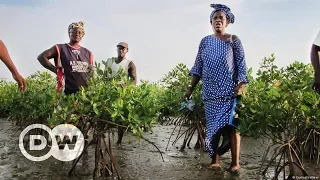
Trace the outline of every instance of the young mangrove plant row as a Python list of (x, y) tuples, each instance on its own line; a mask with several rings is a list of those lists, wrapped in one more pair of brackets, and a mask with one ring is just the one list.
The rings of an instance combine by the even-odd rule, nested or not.
[[(96, 64), (95, 74), (91, 79), (87, 88), (83, 88), (76, 94), (67, 96), (62, 93), (58, 94), (55, 91), (55, 78), (46, 72), (37, 72), (27, 78), (28, 89), (23, 95), (18, 92), (15, 83), (0, 80), (0, 115), (13, 121), (23, 127), (35, 123), (43, 123), (52, 127), (61, 123), (71, 123), (77, 125), (85, 132), (92, 127), (95, 131), (93, 138), (87, 145), (96, 144), (96, 159), (94, 176), (120, 176), (118, 167), (112, 155), (110, 142), (106, 142), (105, 138), (110, 140), (110, 131), (115, 128), (130, 131), (135, 135), (142, 138), (144, 132), (152, 130), (153, 124), (157, 122), (176, 125), (175, 130), (179, 132), (173, 144), (180, 138), (185, 137), (180, 150), (190, 146), (190, 141), (193, 136), (197, 136), (195, 147), (204, 149), (205, 124), (206, 124), (201, 93), (201, 83), (197, 86), (192, 95), (192, 100), (182, 100), (190, 81), (189, 70), (184, 64), (179, 64), (157, 83), (151, 83), (143, 80), (138, 86), (129, 86), (118, 85), (119, 80), (126, 83), (127, 79), (109, 78), (105, 72), (109, 69), (103, 61), (102, 64)], [(295, 175), (294, 166), (298, 167), (304, 175), (308, 175), (303, 166), (303, 160), (310, 160), (319, 164), (320, 138), (320, 96), (311, 89), (313, 78), (312, 65), (295, 62), (286, 67), (280, 68), (275, 65), (275, 58), (272, 54), (269, 58), (264, 58), (256, 75), (252, 77), (252, 69), (248, 70), (250, 84), (243, 94), (241, 100), (243, 104), (240, 109), (240, 126), (239, 130), (243, 136), (250, 136), (255, 138), (266, 137), (272, 140), (274, 146), (278, 146), (269, 164), (264, 167), (263, 175), (273, 162), (277, 162), (276, 176), (288, 166), (290, 170), (289, 176)], [(74, 174), (74, 169), (79, 159), (76, 159), (68, 174)], [(180, 131), (183, 126), (187, 126), (185, 131)], [(190, 108), (190, 102), (195, 104)], [(266, 154), (270, 152), (268, 147)]]

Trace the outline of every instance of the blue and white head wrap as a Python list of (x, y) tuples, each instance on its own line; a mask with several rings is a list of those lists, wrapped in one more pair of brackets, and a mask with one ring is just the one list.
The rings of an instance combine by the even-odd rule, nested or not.
[(230, 24), (234, 23), (235, 19), (234, 14), (232, 14), (230, 8), (228, 6), (221, 4), (211, 4), (210, 7), (214, 8), (214, 9), (211, 14), (210, 17), (210, 23), (212, 23), (212, 19), (214, 14), (215, 14), (215, 12), (219, 11), (223, 11), (226, 15), (226, 17), (229, 23), (232, 23)]

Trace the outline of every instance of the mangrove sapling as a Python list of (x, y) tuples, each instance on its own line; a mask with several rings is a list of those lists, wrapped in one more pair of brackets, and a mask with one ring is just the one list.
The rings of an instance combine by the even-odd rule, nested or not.
[[(185, 102), (180, 105), (182, 106), (179, 110), (181, 114), (181, 115), (176, 118), (172, 122), (175, 126), (169, 138), (168, 143), (166, 149), (167, 150), (169, 144), (172, 136), (178, 126), (179, 130), (177, 135), (175, 139), (172, 144), (174, 146), (180, 138), (184, 135), (185, 135), (182, 145), (179, 150), (183, 152), (186, 146), (191, 150), (190, 143), (196, 131), (197, 133), (197, 140), (194, 148), (196, 149), (199, 147), (203, 152), (204, 150), (204, 146), (205, 130), (204, 121), (199, 112), (199, 111), (198, 107), (195, 107), (195, 103), (191, 100), (186, 100)], [(186, 126), (188, 128), (181, 133), (181, 129)]]
[(315, 129), (313, 128), (309, 128), (311, 129), (307, 129), (300, 134), (299, 138), (297, 138), (296, 143), (296, 144), (300, 144), (299, 148), (298, 148), (300, 152), (302, 161), (303, 161), (305, 157), (309, 159), (310, 162), (314, 161), (314, 163), (319, 164), (320, 160), (320, 130)]
[[(79, 157), (74, 160), (70, 169), (68, 172), (68, 176), (75, 176), (75, 169), (77, 164), (82, 157), (85, 152), (86, 154), (87, 149), (90, 145), (95, 144), (95, 168), (93, 174), (93, 178), (104, 177), (102, 178), (109, 177), (116, 177), (121, 179), (120, 170), (119, 166), (113, 154), (111, 146), (111, 129), (116, 126), (124, 128), (128, 129), (128, 127), (121, 125), (115, 123), (107, 120), (97, 119), (93, 121), (92, 120), (94, 132), (92, 140), (84, 147), (84, 151), (79, 155)], [(164, 159), (162, 153), (156, 145), (152, 142), (145, 138), (141, 136), (140, 138), (144, 140), (152, 145), (157, 149), (161, 156), (164, 163)], [(107, 142), (106, 140), (107, 137)]]
[[(274, 154), (271, 158), (271, 159), (262, 173), (262, 175), (265, 175), (268, 170), (273, 163), (277, 163), (277, 165), (275, 169), (275, 174), (273, 177), (274, 180), (278, 179), (278, 175), (279, 176), (282, 171), (285, 179), (286, 175), (286, 167), (290, 168), (289, 169), (289, 173), (287, 179), (292, 179), (294, 175), (295, 176), (298, 175), (296, 171), (295, 167), (299, 169), (301, 172), (303, 176), (308, 176), (308, 174), (304, 168), (304, 167), (294, 147), (294, 141), (297, 137), (293, 137), (293, 138), (287, 141), (282, 142), (284, 143), (279, 143), (277, 148), (275, 149)], [(264, 162), (262, 162), (263, 166)], [(282, 164), (282, 165), (279, 164), (283, 163)]]

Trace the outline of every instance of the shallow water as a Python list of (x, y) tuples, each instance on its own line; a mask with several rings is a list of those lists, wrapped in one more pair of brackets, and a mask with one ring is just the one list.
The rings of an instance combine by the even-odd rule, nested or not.
[[(173, 136), (169, 145), (168, 151), (165, 151), (169, 137), (173, 129), (173, 126), (166, 126), (156, 125), (153, 130), (153, 133), (146, 133), (144, 137), (155, 143), (163, 153), (165, 162), (163, 162), (159, 153), (155, 147), (143, 140), (138, 140), (129, 134), (125, 134), (121, 147), (114, 146), (118, 137), (114, 137), (113, 148), (114, 155), (118, 161), (121, 173), (123, 179), (134, 180), (199, 180), (214, 179), (218, 180), (229, 179), (239, 179), (244, 180), (261, 179), (258, 175), (263, 154), (265, 149), (268, 145), (267, 141), (259, 140), (243, 137), (241, 144), (241, 170), (238, 176), (231, 175), (227, 172), (223, 170), (211, 170), (204, 167), (210, 162), (207, 154), (191, 149), (186, 148), (184, 153), (179, 151), (182, 139), (174, 146), (170, 145), (175, 137)], [(92, 174), (94, 166), (94, 146), (90, 146), (88, 151), (79, 162), (76, 169), (76, 176), (71, 178), (66, 175), (68, 170), (71, 166), (71, 162), (60, 162), (52, 157), (42, 162), (33, 162), (25, 158), (21, 153), (18, 146), (18, 139), (21, 131), (14, 125), (4, 120), (0, 120), (0, 180), (5, 179), (43, 179), (47, 180), (70, 179), (92, 179)], [(320, 165), (306, 165), (306, 169), (310, 176), (320, 177)], [(230, 153), (226, 153), (221, 159), (223, 168), (229, 167)], [(194, 145), (195, 138), (191, 144), (192, 148)], [(267, 173), (272, 175), (272, 169)]]

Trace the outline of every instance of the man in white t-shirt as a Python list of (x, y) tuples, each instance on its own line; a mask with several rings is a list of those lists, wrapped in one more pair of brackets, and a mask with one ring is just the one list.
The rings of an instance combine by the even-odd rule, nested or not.
[(117, 75), (120, 69), (123, 69), (126, 73), (127, 71), (127, 76), (132, 80), (132, 84), (135, 85), (137, 81), (136, 68), (135, 64), (130, 60), (126, 58), (126, 55), (129, 49), (128, 46), (129, 45), (125, 42), (120, 42), (117, 46), (117, 50), (118, 56), (115, 58), (108, 58), (107, 63), (107, 65), (111, 68), (112, 72), (108, 74), (111, 77), (113, 77)]
[[(109, 77), (113, 77), (117, 75), (120, 69), (122, 69), (127, 72), (128, 77), (132, 80), (131, 83), (132, 85), (136, 85), (137, 79), (136, 71), (136, 67), (134, 63), (130, 60), (126, 58), (126, 55), (129, 49), (128, 44), (125, 42), (120, 42), (117, 46), (117, 50), (118, 56), (115, 58), (109, 58), (107, 61), (107, 65), (111, 68), (112, 72), (108, 74)], [(118, 129), (118, 138), (117, 145), (121, 145), (122, 139), (124, 134), (125, 128), (119, 126)], [(126, 86), (127, 85), (122, 83), (124, 82), (119, 82), (119, 85), (124, 86)]]
[(314, 75), (315, 77), (314, 81), (313, 88), (316, 92), (320, 93), (320, 60), (319, 56), (320, 46), (320, 32), (319, 32), (316, 38), (313, 43), (311, 50), (311, 55), (310, 53), (311, 58), (311, 62), (314, 70)]

